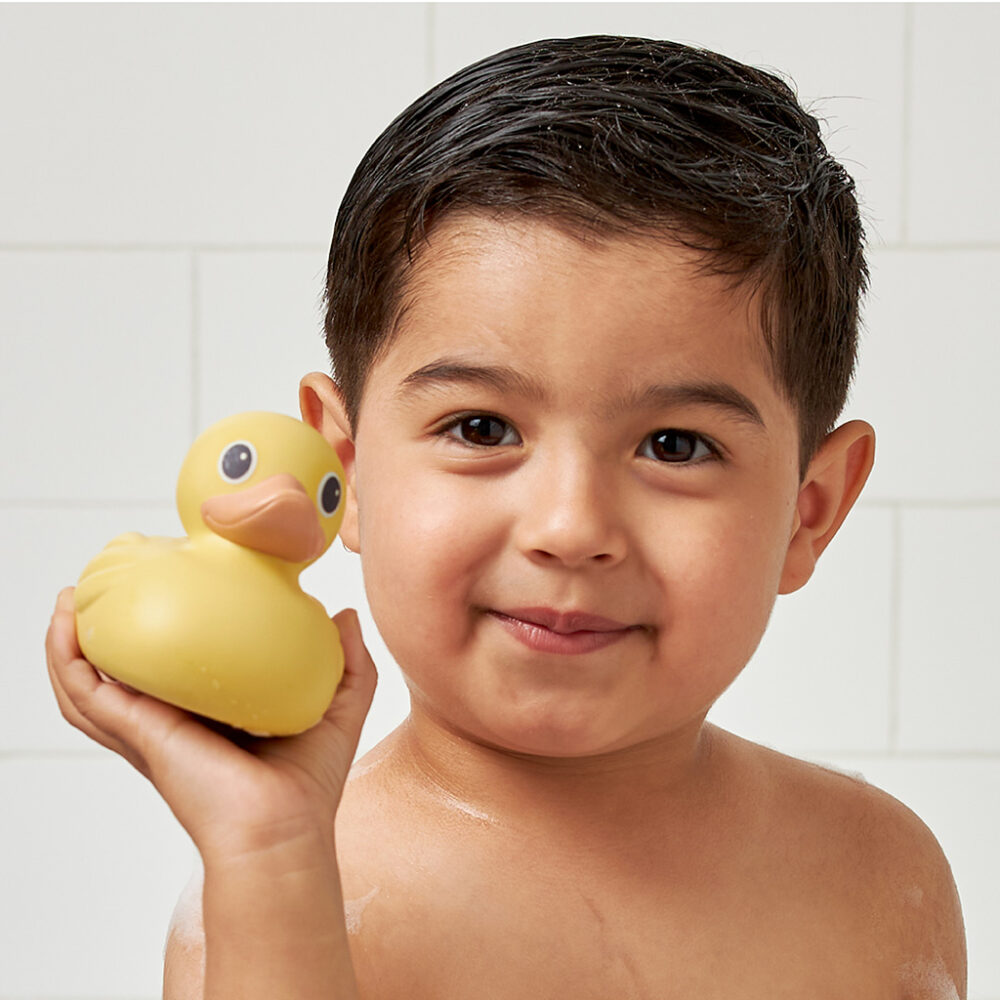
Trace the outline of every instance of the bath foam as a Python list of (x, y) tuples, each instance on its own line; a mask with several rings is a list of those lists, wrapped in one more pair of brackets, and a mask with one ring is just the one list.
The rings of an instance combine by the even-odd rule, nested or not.
[(344, 905), (345, 920), (348, 933), (353, 935), (359, 933), (364, 910), (380, 891), (376, 886), (364, 896), (353, 900), (345, 900)]
[[(181, 893), (173, 911), (169, 924), (168, 937), (173, 937), (185, 947), (198, 947), (200, 952), (201, 972), (204, 976), (205, 957), (203, 945), (204, 937), (202, 892), (204, 883), (204, 869), (199, 857), (191, 876)], [(363, 911), (380, 891), (376, 886), (364, 896), (344, 903), (345, 919), (348, 933), (357, 934), (360, 930)]]
[(185, 949), (197, 948), (200, 956), (201, 974), (204, 975), (205, 960), (202, 897), (204, 878), (204, 869), (199, 856), (189, 880), (182, 891), (171, 916), (168, 931), (168, 940), (172, 938), (179, 942)]
[(905, 963), (899, 970), (898, 980), (908, 996), (925, 996), (937, 998), (941, 1000), (961, 1000), (957, 987), (946, 966), (942, 956), (936, 954), (933, 959), (923, 959)]
[(824, 761), (814, 760), (810, 759), (808, 762), (829, 772), (843, 776), (862, 784), (869, 784), (863, 773), (846, 769), (836, 766)]

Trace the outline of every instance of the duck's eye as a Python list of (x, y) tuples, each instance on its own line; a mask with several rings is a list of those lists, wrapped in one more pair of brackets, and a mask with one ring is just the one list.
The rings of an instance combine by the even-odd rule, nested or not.
[(325, 475), (319, 486), (317, 496), (318, 506), (323, 515), (328, 517), (333, 515), (339, 507), (342, 494), (342, 489), (340, 479), (336, 473), (330, 472)]
[(257, 454), (253, 445), (246, 441), (236, 441), (224, 448), (220, 456), (218, 466), (221, 477), (231, 483), (239, 483), (248, 479), (256, 467), (257, 461)]

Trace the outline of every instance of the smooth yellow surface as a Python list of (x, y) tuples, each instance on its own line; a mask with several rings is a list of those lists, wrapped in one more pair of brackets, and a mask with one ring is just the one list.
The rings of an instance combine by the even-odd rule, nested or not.
[[(315, 503), (320, 483), (330, 470), (344, 476), (336, 453), (312, 427), (290, 417), (266, 412), (232, 416), (208, 429), (192, 447), (182, 467), (177, 487), (177, 505), (187, 538), (150, 538), (134, 533), (117, 537), (85, 568), (76, 590), (77, 631), (82, 651), (102, 672), (143, 692), (227, 724), (259, 734), (286, 735), (304, 731), (319, 720), (330, 703), (343, 672), (343, 655), (337, 630), (321, 604), (301, 590), (297, 577), (309, 562), (293, 563), (235, 544), (213, 533), (201, 519), (200, 504), (213, 496), (249, 488), (278, 473), (292, 473)], [(252, 441), (258, 455), (257, 467), (247, 481), (233, 485), (221, 477), (218, 467), (220, 453), (234, 440)], [(328, 548), (339, 528), (343, 513), (343, 500), (333, 517), (318, 515)]]

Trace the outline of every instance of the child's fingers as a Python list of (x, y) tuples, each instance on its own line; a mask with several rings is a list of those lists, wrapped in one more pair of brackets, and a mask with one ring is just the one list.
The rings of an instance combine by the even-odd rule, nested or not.
[(60, 593), (46, 640), (47, 663), (51, 682), (63, 717), (90, 738), (123, 757), (144, 776), (155, 781), (154, 768), (158, 761), (158, 749), (178, 727), (188, 720), (187, 713), (132, 690), (112, 680), (104, 679), (83, 656), (77, 640), (72, 588)]
[(96, 742), (124, 756), (128, 756), (125, 746), (95, 719), (92, 706), (97, 691), (104, 686), (114, 687), (101, 679), (91, 664), (83, 658), (76, 636), (72, 588), (67, 588), (60, 593), (46, 636), (46, 662), (51, 685), (63, 717), (72, 725)]
[[(46, 635), (45, 646), (47, 670), (61, 712), (66, 720), (97, 742), (107, 745), (105, 735), (88, 721), (78, 707), (67, 686), (75, 690), (82, 684), (86, 684), (86, 675), (94, 673), (92, 666), (84, 660), (78, 644), (72, 610), (72, 588), (67, 588), (60, 592)], [(73, 675), (82, 674), (82, 678)]]

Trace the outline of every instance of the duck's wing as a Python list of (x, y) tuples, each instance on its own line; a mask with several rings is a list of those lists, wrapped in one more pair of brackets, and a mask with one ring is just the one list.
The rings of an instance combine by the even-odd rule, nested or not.
[(166, 547), (175, 547), (181, 540), (161, 537), (148, 537), (136, 532), (129, 532), (115, 537), (84, 569), (78, 581), (75, 596), (75, 605), (77, 613), (84, 611), (113, 586), (127, 585), (127, 576), (135, 567), (163, 554)]

